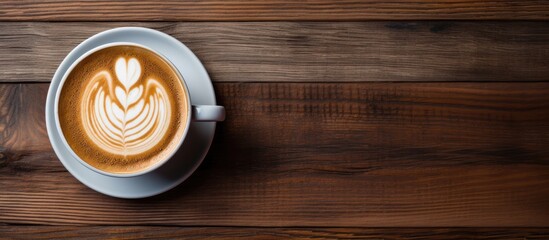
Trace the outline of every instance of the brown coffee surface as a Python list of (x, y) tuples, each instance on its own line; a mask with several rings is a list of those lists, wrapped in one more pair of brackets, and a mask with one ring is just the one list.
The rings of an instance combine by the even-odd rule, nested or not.
[(177, 73), (165, 60), (152, 51), (136, 46), (123, 45), (104, 48), (86, 57), (74, 67), (63, 84), (59, 98), (58, 112), (61, 129), (70, 148), (84, 161), (95, 168), (111, 173), (135, 173), (146, 169), (165, 159), (175, 150), (185, 130), (186, 125), (189, 120), (188, 111), (187, 94)]

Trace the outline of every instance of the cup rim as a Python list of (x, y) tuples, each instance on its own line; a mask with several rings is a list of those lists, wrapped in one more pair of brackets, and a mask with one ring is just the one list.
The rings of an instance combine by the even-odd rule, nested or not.
[[(181, 147), (188, 133), (192, 119), (191, 115), (192, 113), (192, 105), (188, 87), (182, 75), (177, 67), (165, 56), (159, 52), (153, 49), (138, 43), (119, 41), (121, 42), (113, 42), (100, 45), (87, 51), (76, 59), (63, 74), (55, 93), (54, 104), (54, 111), (55, 129), (60, 136), (61, 141), (68, 151), (79, 163), (96, 172), (111, 177), (135, 177), (149, 173), (159, 168), (172, 158)], [(60, 126), (59, 115), (59, 100), (61, 91), (68, 76), (76, 66), (83, 60), (92, 54), (100, 50), (110, 47), (114, 47), (115, 46), (131, 46), (143, 48), (154, 53), (162, 59), (172, 68), (179, 78), (186, 94), (185, 94), (187, 109), (187, 119), (183, 133), (179, 139), (173, 151), (160, 161), (145, 169), (140, 171), (129, 173), (112, 173), (97, 168), (91, 165), (79, 157), (68, 143)]]

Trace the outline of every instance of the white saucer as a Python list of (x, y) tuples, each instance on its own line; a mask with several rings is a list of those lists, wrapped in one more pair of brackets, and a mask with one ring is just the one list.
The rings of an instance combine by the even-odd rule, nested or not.
[(50, 86), (46, 103), (46, 122), (49, 138), (55, 152), (62, 163), (69, 172), (81, 182), (87, 186), (101, 193), (115, 197), (124, 198), (143, 198), (159, 194), (169, 190), (181, 183), (192, 174), (201, 163), (206, 155), (213, 140), (216, 124), (215, 122), (191, 122), (187, 137), (179, 150), (172, 158), (159, 168), (149, 173), (140, 176), (123, 178), (112, 177), (101, 174), (89, 169), (72, 156), (61, 142), (60, 135), (55, 131), (54, 110), (54, 97), (64, 73), (79, 56), (96, 47), (105, 44), (115, 42), (130, 42), (144, 45), (159, 52), (169, 59), (178, 69), (183, 76), (189, 89), (192, 105), (216, 105), (215, 94), (211, 81), (204, 67), (196, 56), (183, 44), (171, 36), (155, 30), (136, 27), (125, 27), (108, 30), (95, 35), (83, 42), (71, 51), (60, 65), (55, 73)]

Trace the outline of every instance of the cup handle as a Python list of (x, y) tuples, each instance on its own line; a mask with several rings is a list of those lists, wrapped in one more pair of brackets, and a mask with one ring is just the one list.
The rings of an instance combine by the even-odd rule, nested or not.
[(225, 109), (223, 106), (213, 105), (193, 105), (192, 108), (192, 121), (197, 122), (211, 122), (224, 121), (225, 119)]

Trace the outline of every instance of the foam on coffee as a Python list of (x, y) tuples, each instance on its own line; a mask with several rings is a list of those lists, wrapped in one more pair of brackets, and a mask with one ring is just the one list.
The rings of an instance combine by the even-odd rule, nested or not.
[(183, 134), (188, 120), (187, 95), (177, 74), (168, 63), (151, 51), (137, 46), (114, 46), (97, 51), (79, 62), (69, 74), (62, 88), (58, 107), (60, 124), (64, 136), (72, 150), (83, 160), (94, 167), (110, 173), (131, 173), (143, 170), (166, 158), (174, 150)]

